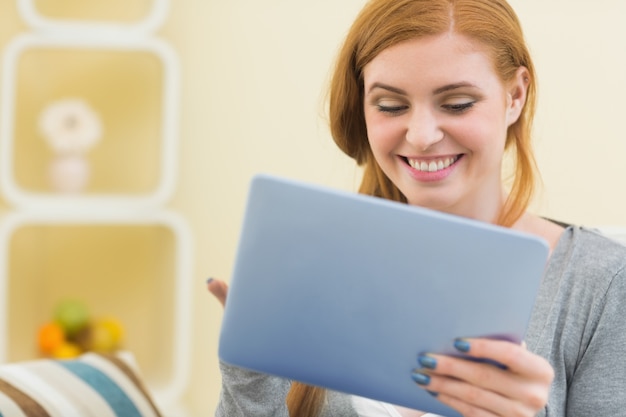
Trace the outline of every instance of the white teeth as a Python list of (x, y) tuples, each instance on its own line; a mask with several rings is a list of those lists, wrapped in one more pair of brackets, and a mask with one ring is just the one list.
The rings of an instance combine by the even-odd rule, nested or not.
[(459, 157), (449, 157), (443, 159), (430, 161), (430, 162), (419, 161), (412, 159), (408, 159), (410, 166), (417, 170), (425, 172), (434, 172), (445, 169), (454, 163)]

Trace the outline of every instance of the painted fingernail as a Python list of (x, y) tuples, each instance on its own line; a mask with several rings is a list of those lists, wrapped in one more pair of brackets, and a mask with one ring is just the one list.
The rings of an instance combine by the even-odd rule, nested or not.
[(420, 385), (425, 386), (429, 385), (431, 380), (429, 376), (422, 373), (416, 372), (412, 372), (412, 377), (413, 381)]
[(429, 391), (427, 390), (426, 392), (432, 396), (434, 397), (438, 397), (439, 394), (437, 392)]
[(434, 358), (430, 356), (425, 355), (421, 355), (419, 356), (418, 357), (418, 363), (423, 367), (429, 369), (435, 369), (437, 365), (437, 360)]
[(214, 281), (214, 278), (210, 277), (206, 280), (206, 283), (207, 285)]
[(467, 341), (462, 339), (458, 339), (454, 341), (454, 346), (458, 351), (466, 353), (470, 351), (470, 343)]

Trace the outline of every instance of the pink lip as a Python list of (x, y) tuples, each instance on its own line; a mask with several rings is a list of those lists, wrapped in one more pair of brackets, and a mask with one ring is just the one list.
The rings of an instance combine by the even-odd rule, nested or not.
[(448, 167), (442, 170), (434, 172), (428, 172), (417, 170), (410, 166), (406, 160), (403, 157), (402, 160), (408, 170), (409, 174), (415, 179), (421, 182), (435, 182), (443, 180), (447, 178), (455, 169), (459, 161), (463, 160), (463, 155), (461, 155), (458, 160)]

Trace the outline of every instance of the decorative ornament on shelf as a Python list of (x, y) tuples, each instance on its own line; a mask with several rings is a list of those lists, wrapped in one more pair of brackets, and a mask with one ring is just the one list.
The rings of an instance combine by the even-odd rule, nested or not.
[(40, 326), (37, 335), (39, 352), (44, 356), (59, 359), (65, 359), (72, 358), (89, 351), (104, 353), (113, 353), (121, 348), (124, 336), (124, 328), (119, 320), (111, 316), (92, 319), (87, 307), (82, 301), (74, 299), (67, 299), (59, 302), (54, 311), (53, 319)]
[(83, 191), (88, 183), (90, 175), (90, 168), (85, 156), (101, 139), (103, 131), (102, 123), (99, 116), (84, 100), (76, 98), (69, 98), (56, 101), (47, 106), (41, 113), (39, 121), (39, 129), (48, 144), (56, 155), (50, 166), (49, 177), (51, 184), (57, 191), (67, 193), (77, 193)]
[(49, 179), (54, 188), (58, 191), (70, 193), (81, 191), (87, 186), (90, 174), (90, 168), (86, 159), (81, 155), (68, 154), (70, 155), (58, 155), (50, 162)]

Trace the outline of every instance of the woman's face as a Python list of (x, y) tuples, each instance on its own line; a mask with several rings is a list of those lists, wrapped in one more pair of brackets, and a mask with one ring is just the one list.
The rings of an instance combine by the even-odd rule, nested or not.
[(364, 109), (369, 142), (376, 159), (381, 168), (412, 204), (490, 222), (495, 220), (503, 202), (501, 167), (508, 127), (518, 119), (525, 100), (528, 72), (521, 66), (513, 80), (504, 84), (495, 72), (491, 59), (481, 44), (458, 34), (447, 33), (442, 35), (411, 40), (393, 46), (383, 51), (364, 68)]

